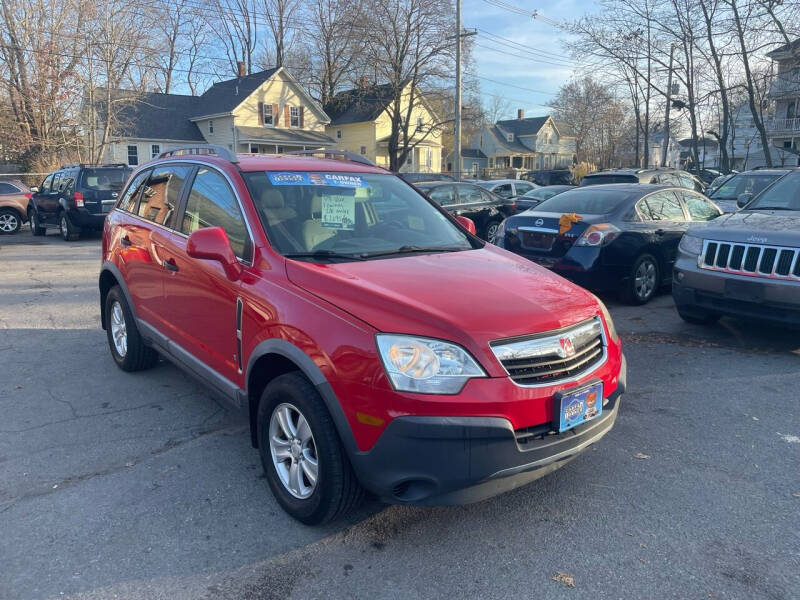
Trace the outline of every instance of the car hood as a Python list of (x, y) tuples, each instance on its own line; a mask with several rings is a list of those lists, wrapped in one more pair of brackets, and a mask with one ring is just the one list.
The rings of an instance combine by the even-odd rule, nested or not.
[(577, 323), (598, 314), (599, 309), (594, 297), (583, 289), (525, 259), (487, 244), (484, 248), (468, 251), (407, 256), (358, 262), (323, 264), (286, 260), (288, 278), (298, 286), (346, 311), (380, 331), (412, 334), (454, 341), (481, 353), (488, 352), (488, 341), (556, 329)]
[(705, 238), (726, 241), (774, 245), (800, 246), (800, 211), (779, 211), (745, 210), (734, 213), (724, 215), (703, 225), (693, 226), (689, 229), (690, 234)]

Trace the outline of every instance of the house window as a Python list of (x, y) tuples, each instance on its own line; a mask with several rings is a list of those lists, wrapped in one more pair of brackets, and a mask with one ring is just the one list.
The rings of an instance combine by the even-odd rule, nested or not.
[(138, 149), (136, 145), (127, 145), (127, 150), (128, 166), (138, 166)]
[(262, 108), (263, 118), (263, 122), (264, 126), (274, 126), (274, 119), (273, 104), (263, 104)]
[(418, 116), (417, 121), (417, 128), (418, 130), (422, 130), (424, 126), (424, 120), (422, 116)]
[(366, 155), (367, 148), (365, 147), (367, 146), (361, 146), (360, 149), (360, 154), (362, 155)]
[(406, 165), (409, 169), (413, 168), (413, 156), (414, 152), (413, 150), (409, 150), (406, 160)]
[(479, 166), (477, 162), (474, 162), (472, 165), (472, 173), (473, 177), (477, 177), (478, 176), (478, 172)]
[(300, 127), (299, 107), (292, 106), (290, 109), (290, 127)]
[(160, 154), (161, 153), (160, 148), (160, 144), (152, 144), (151, 147), (151, 159), (156, 159)]
[(488, 162), (489, 169), (490, 168), (494, 168), (495, 162), (494, 157), (489, 157)]
[(210, 134), (212, 134), (214, 133), (214, 129), (213, 120), (209, 120), (208, 125), (208, 129)]
[(255, 154), (257, 154), (259, 151), (259, 147), (256, 145), (251, 145), (250, 148), (250, 153)]
[(340, 129), (338, 129), (336, 133), (337, 140), (342, 138), (342, 130)]
[(432, 158), (433, 154), (432, 149), (428, 147), (427, 149), (426, 147), (426, 156), (425, 154), (426, 167), (431, 168), (432, 166)]
[(505, 135), (508, 142), (513, 142), (514, 140), (514, 135), (513, 133), (509, 133)]

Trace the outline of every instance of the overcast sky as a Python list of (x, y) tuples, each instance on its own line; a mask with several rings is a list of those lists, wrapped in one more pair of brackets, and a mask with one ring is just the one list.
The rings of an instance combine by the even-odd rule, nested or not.
[[(508, 118), (515, 116), (517, 108), (524, 108), (526, 116), (546, 115), (549, 109), (544, 104), (550, 100), (562, 85), (572, 77), (576, 64), (566, 53), (563, 43), (567, 38), (563, 31), (545, 22), (492, 5), (485, 0), (462, 0), (462, 24), (467, 29), (478, 29), (478, 35), (473, 37), (474, 59), (473, 72), (478, 78), (484, 95), (503, 95), (511, 103)], [(542, 0), (502, 0), (508, 4), (530, 12), (537, 10), (544, 16), (557, 21), (572, 20), (596, 9), (596, 4), (590, 0), (565, 0), (546, 2)]]

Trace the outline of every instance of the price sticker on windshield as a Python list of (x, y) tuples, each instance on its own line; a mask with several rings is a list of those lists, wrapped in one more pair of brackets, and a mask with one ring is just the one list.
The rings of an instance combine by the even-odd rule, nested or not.
[(354, 230), (355, 222), (355, 199), (353, 196), (335, 195), (330, 195), (326, 194), (322, 199), (322, 226), (329, 229), (348, 230)]

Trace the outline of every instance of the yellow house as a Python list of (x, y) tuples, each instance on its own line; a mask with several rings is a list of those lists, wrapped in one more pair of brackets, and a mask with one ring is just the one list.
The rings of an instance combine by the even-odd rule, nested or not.
[(132, 166), (144, 163), (171, 148), (186, 145), (216, 144), (238, 153), (281, 153), (290, 151), (333, 147), (337, 143), (324, 132), (331, 120), (322, 108), (284, 68), (275, 68), (216, 83), (200, 96), (155, 93), (131, 96), (131, 100), (124, 105), (117, 116), (118, 128), (106, 147), (104, 157), (107, 162), (123, 162)]
[[(389, 108), (393, 95), (391, 86), (387, 84), (378, 86), (363, 86), (337, 94), (325, 107), (325, 112), (332, 118), (326, 128), (327, 135), (335, 140), (337, 148), (363, 155), (380, 166), (389, 167), (388, 143), (391, 132), (391, 119)], [(409, 130), (411, 151), (407, 160), (400, 168), (400, 172), (423, 172), (440, 173), (442, 149), (440, 121), (424, 97), (417, 91), (415, 103), (412, 109)], [(409, 90), (405, 89), (400, 111), (404, 114), (408, 107)]]

